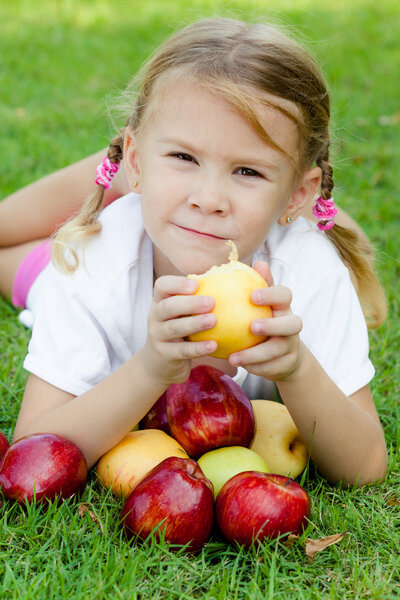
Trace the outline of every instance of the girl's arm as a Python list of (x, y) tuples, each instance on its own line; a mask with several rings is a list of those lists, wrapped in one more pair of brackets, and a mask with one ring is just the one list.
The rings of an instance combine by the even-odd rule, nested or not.
[(325, 372), (310, 351), (303, 344), (301, 350), (302, 356), (300, 368), (286, 381), (277, 382), (278, 389), (284, 402), (297, 426), (304, 440), (311, 450), (311, 456), (321, 472), (328, 480), (360, 485), (384, 479), (387, 467), (387, 454), (383, 432), (368, 385), (364, 387), (349, 397), (345, 396)]
[[(97, 166), (106, 154), (106, 150), (102, 150), (92, 155), (53, 173), (17, 191), (0, 202), (0, 247), (15, 246), (29, 241), (49, 237), (56, 229), (60, 225), (80, 208), (87, 197), (95, 191), (94, 180)], [(123, 165), (114, 179), (112, 188), (105, 191), (105, 204), (129, 192)]]
[(276, 382), (282, 399), (293, 419), (302, 437), (310, 449), (311, 456), (322, 474), (332, 482), (342, 481), (346, 485), (359, 485), (384, 479), (387, 467), (387, 454), (383, 432), (368, 385), (347, 397), (327, 374), (318, 361), (300, 339), (299, 334), (302, 328), (301, 320), (290, 311), (291, 293), (285, 286), (274, 286), (266, 263), (258, 263), (255, 267), (265, 278), (271, 287), (259, 290), (252, 297), (254, 303), (273, 306), (273, 318), (260, 320), (252, 322), (252, 332), (268, 336), (266, 341), (254, 347), (232, 355), (229, 360), (233, 366), (243, 365), (250, 372)]
[(13, 437), (13, 442), (26, 434), (45, 432), (49, 432), (61, 435), (74, 442), (83, 452), (90, 468), (101, 456), (120, 441), (146, 413), (165, 389), (156, 378), (150, 377), (148, 371), (144, 366), (140, 355), (135, 355), (128, 362), (83, 395), (76, 397), (55, 387), (34, 375), (29, 376), (20, 413)]
[(13, 437), (14, 441), (27, 434), (45, 432), (62, 435), (77, 444), (83, 452), (90, 467), (106, 452), (121, 440), (141, 419), (170, 384), (185, 381), (190, 374), (191, 360), (211, 354), (216, 348), (216, 342), (188, 342), (183, 339), (190, 334), (212, 328), (216, 323), (216, 315), (208, 314), (214, 305), (214, 299), (193, 295), (199, 282), (182, 277), (159, 277), (154, 287), (154, 293), (148, 319), (148, 335), (145, 345), (124, 364), (84, 394), (76, 397), (53, 386), (36, 376), (30, 375)]

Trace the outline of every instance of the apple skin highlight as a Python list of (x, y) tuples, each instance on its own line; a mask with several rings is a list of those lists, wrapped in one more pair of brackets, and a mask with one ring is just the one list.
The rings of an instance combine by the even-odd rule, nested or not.
[(216, 340), (218, 349), (210, 356), (226, 359), (234, 352), (240, 351), (253, 346), (265, 340), (266, 336), (253, 334), (249, 325), (255, 319), (263, 319), (272, 317), (272, 312), (270, 306), (263, 306), (254, 304), (251, 299), (251, 295), (254, 290), (268, 287), (267, 283), (255, 269), (239, 261), (236, 248), (233, 242), (229, 240), (228, 242), (232, 247), (228, 263), (213, 267), (203, 274), (199, 275), (189, 274), (189, 278), (195, 279), (200, 283), (194, 295), (210, 296), (214, 298), (215, 306), (211, 312), (217, 316), (217, 323), (214, 328), (187, 336), (190, 341), (197, 341)]

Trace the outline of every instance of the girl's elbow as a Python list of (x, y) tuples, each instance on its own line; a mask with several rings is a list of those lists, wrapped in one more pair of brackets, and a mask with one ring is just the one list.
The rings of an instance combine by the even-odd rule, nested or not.
[(354, 487), (359, 488), (368, 485), (383, 483), (386, 477), (388, 465), (388, 457), (386, 447), (383, 443), (383, 447), (379, 447), (371, 454), (368, 457), (361, 468), (354, 471), (355, 472), (344, 479), (340, 482), (343, 487)]

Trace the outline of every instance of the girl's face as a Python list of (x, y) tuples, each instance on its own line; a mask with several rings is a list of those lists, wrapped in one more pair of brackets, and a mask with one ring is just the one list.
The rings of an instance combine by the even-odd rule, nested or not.
[[(225, 242), (230, 239), (236, 244), (240, 260), (249, 263), (253, 254), (263, 242), (270, 228), (278, 220), (284, 225), (286, 217), (296, 218), (306, 200), (306, 186), (295, 182), (295, 168), (289, 159), (263, 141), (245, 119), (224, 98), (212, 94), (199, 86), (178, 81), (164, 96), (138, 139), (132, 135), (126, 136), (125, 155), (128, 176), (139, 183), (137, 189), (142, 195), (142, 211), (146, 229), (154, 244), (154, 265), (156, 277), (167, 274), (203, 273), (213, 265), (227, 262), (230, 249)], [(296, 156), (298, 141), (296, 125), (277, 110), (264, 108), (261, 121), (269, 135), (291, 156)]]

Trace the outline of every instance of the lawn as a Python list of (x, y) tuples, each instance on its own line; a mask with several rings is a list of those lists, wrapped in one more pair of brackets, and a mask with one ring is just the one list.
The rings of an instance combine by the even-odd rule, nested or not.
[[(163, 544), (132, 545), (124, 539), (119, 524), (120, 502), (100, 488), (92, 472), (83, 497), (47, 508), (32, 505), (27, 510), (6, 502), (0, 504), (0, 533), (0, 598), (29, 600), (65, 598), (184, 599), (200, 598), (218, 600), (281, 598), (394, 599), (400, 597), (400, 481), (399, 454), (400, 432), (400, 373), (399, 238), (398, 177), (400, 161), (400, 8), (397, 0), (327, 0), (323, 3), (309, 0), (238, 0), (230, 2), (139, 0), (49, 0), (0, 2), (0, 111), (2, 160), (0, 198), (41, 176), (105, 146), (114, 129), (105, 116), (106, 99), (118, 93), (151, 50), (173, 30), (195, 18), (217, 14), (252, 18), (263, 17), (286, 25), (303, 39), (322, 62), (333, 96), (333, 151), (337, 201), (361, 224), (375, 245), (377, 266), (391, 307), (386, 324), (371, 334), (371, 356), (378, 372), (372, 387), (385, 432), (389, 453), (389, 470), (385, 483), (347, 490), (327, 484), (311, 464), (302, 481), (312, 500), (311, 522), (303, 536), (289, 548), (275, 541), (249, 551), (227, 545), (216, 535), (197, 557), (188, 557), (183, 551), (173, 552)], [(6, 302), (0, 299), (0, 428), (11, 438), (27, 376), (22, 367), (30, 334), (17, 321), (17, 312)], [(346, 532), (341, 542), (319, 552), (312, 561), (305, 554), (306, 538), (318, 538)], [(79, 506), (88, 503), (86, 512)]]

